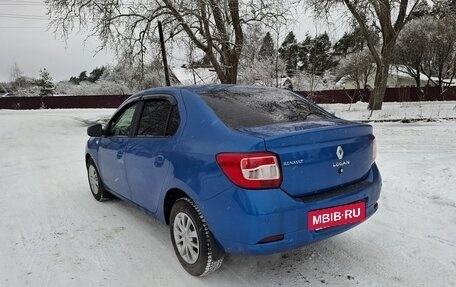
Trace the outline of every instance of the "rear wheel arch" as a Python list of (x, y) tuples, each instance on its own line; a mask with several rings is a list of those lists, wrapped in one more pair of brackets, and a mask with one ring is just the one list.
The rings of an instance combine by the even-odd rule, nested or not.
[(93, 161), (93, 160), (92, 156), (88, 153), (86, 153), (85, 157), (86, 167), (88, 164), (90, 159), (91, 160)]
[(190, 198), (187, 193), (177, 188), (173, 188), (168, 191), (165, 196), (163, 206), (163, 212), (166, 224), (169, 225), (170, 223), (170, 218), (171, 210), (174, 204), (177, 200), (181, 198), (186, 197)]

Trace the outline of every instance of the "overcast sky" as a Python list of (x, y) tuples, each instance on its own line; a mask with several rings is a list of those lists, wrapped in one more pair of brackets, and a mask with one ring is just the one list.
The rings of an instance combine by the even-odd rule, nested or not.
[(67, 79), (71, 76), (75, 75), (84, 70), (91, 70), (96, 67), (112, 62), (113, 57), (108, 53), (102, 52), (95, 56), (94, 53), (98, 44), (95, 40), (88, 41), (84, 48), (83, 42), (86, 36), (76, 34), (68, 40), (67, 44), (61, 39), (56, 38), (52, 31), (47, 31), (48, 20), (46, 13), (46, 7), (43, 0), (0, 0), (0, 81), (10, 81), (10, 68), (16, 62), (25, 75), (35, 77), (38, 75), (41, 68), (47, 68), (54, 80), (60, 80)]
[[(15, 61), (26, 76), (37, 77), (41, 68), (46, 68), (56, 81), (64, 80), (76, 75), (85, 70), (89, 72), (96, 67), (115, 62), (113, 54), (109, 52), (101, 52), (94, 56), (98, 43), (97, 39), (91, 39), (84, 44), (85, 34), (74, 33), (66, 43), (61, 39), (57, 38), (52, 31), (47, 31), (48, 20), (46, 13), (46, 7), (43, 0), (0, 0), (0, 81), (11, 81), (10, 71)], [(324, 32), (326, 26), (316, 22), (304, 13), (300, 13), (294, 29), (298, 40), (302, 40), (308, 31), (312, 34)], [(337, 37), (341, 30), (340, 23), (329, 31), (330, 37)]]

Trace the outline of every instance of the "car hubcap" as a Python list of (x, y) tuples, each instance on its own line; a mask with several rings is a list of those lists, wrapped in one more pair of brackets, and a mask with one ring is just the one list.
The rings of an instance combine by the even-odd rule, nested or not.
[(199, 256), (199, 242), (195, 226), (192, 220), (187, 214), (181, 212), (176, 215), (173, 225), (174, 240), (180, 255), (187, 263), (192, 264), (196, 262)]
[(89, 176), (89, 183), (94, 194), (98, 194), (99, 190), (98, 181), (98, 176), (95, 168), (92, 164), (91, 166), (90, 164), (88, 172)]

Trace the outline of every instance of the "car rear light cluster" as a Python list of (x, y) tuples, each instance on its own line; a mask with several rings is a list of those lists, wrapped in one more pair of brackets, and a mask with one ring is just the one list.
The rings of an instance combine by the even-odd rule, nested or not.
[(228, 179), (236, 185), (242, 188), (251, 189), (255, 189), (278, 188), (281, 183), (281, 176), (278, 158), (275, 154), (267, 152), (261, 152), (259, 153), (221, 153), (216, 156), (217, 162)]

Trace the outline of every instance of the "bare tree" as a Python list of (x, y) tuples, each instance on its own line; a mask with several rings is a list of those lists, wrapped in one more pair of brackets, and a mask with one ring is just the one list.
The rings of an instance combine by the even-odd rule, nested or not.
[(439, 87), (440, 94), (444, 94), (446, 90), (451, 84), (456, 75), (456, 18), (449, 16), (438, 19), (439, 18), (431, 18), (426, 19), (426, 31), (428, 39), (428, 47), (421, 66), (421, 70), (434, 85)]
[(252, 65), (243, 65), (240, 71), (240, 76), (239, 83), (244, 84), (254, 84), (272, 87), (276, 87), (277, 85), (276, 80), (277, 82), (276, 74), (280, 75), (278, 76), (286, 75), (285, 63), (279, 58), (276, 67), (275, 58), (272, 64), (270, 60), (254, 59), (256, 60), (250, 64)]
[(453, 15), (445, 15), (441, 17), (433, 15), (415, 19), (406, 25), (398, 40), (398, 44), (395, 53), (395, 59), (399, 69), (413, 77), (419, 90), (421, 82), (421, 74), (425, 75), (430, 83), (438, 87), (442, 95), (456, 76), (456, 20)]
[[(283, 69), (286, 69), (286, 63), (281, 60), (279, 51), (280, 49), (280, 43), (282, 39), (285, 35), (285, 31), (287, 30), (289, 24), (293, 24), (295, 21), (289, 21), (285, 18), (277, 18), (277, 21), (269, 21), (265, 23), (267, 27), (271, 30), (275, 39), (275, 52), (274, 61), (275, 83), (275, 87), (279, 87), (279, 78), (286, 75), (283, 73)], [(277, 1), (276, 6), (274, 10), (281, 14), (286, 14), (286, 9), (288, 9), (287, 5), (282, 5), (283, 2)]]
[(339, 78), (345, 77), (346, 80), (353, 83), (356, 87), (356, 90), (364, 89), (368, 89), (368, 80), (371, 78), (375, 71), (374, 60), (369, 50), (364, 49), (364, 50), (357, 52), (352, 53), (343, 60), (341, 62), (337, 69), (337, 74)]
[(125, 88), (125, 93), (131, 92), (130, 93), (149, 88), (165, 85), (165, 77), (161, 59), (157, 54), (157, 57), (153, 58), (147, 63), (143, 65), (145, 71), (141, 71), (141, 64), (133, 61), (125, 54), (119, 58), (117, 65), (111, 66), (107, 66), (101, 79), (121, 85)]
[[(46, 0), (50, 19), (55, 31), (66, 37), (74, 28), (79, 27), (89, 30), (92, 36), (98, 37), (101, 41), (101, 49), (108, 47), (114, 48), (119, 52), (127, 51), (142, 63), (146, 54), (156, 43), (157, 35), (155, 22), (159, 20), (163, 22), (164, 27), (169, 39), (175, 39), (181, 37), (189, 38), (208, 58), (222, 83), (236, 83), (238, 73), (239, 61), (244, 44), (244, 29), (253, 22), (274, 22), (287, 16), (281, 12), (279, 13), (273, 8), (277, 6), (274, 0), (180, 0), (89, 0)], [(294, 5), (290, 0), (286, 0), (281, 6)]]
[[(346, 15), (348, 15), (356, 21), (366, 39), (367, 45), (374, 59), (376, 65), (375, 86), (369, 104), (369, 108), (373, 110), (381, 110), (386, 88), (390, 65), (392, 61), (394, 47), (399, 34), (407, 22), (411, 19), (410, 14), (415, 8), (420, 0), (344, 0), (340, 1), (336, 0), (306, 0), (313, 8), (317, 15), (322, 16), (327, 16), (335, 9), (343, 7), (348, 10)], [(375, 42), (370, 35), (370, 22), (381, 32), (382, 39), (380, 51), (376, 48)]]
[(14, 62), (14, 63), (10, 68), (10, 80), (14, 89), (17, 91), (18, 90), (24, 85), (24, 76), (23, 72), (20, 68), (16, 62)]
[(277, 56), (277, 52), (274, 41), (272, 37), (266, 41), (272, 41), (272, 43), (268, 43), (266, 51), (265, 52), (265, 40), (270, 36), (264, 36), (271, 33), (270, 32), (266, 33), (263, 26), (259, 23), (251, 26), (246, 32), (246, 37), (245, 46), (241, 57), (239, 75), (239, 83), (244, 84), (257, 84), (267, 86), (277, 86), (278, 78), (279, 76), (286, 75), (285, 70), (285, 64)]
[(426, 18), (419, 18), (411, 21), (406, 25), (398, 39), (397, 45), (395, 51), (394, 61), (400, 71), (409, 75), (415, 79), (417, 89), (421, 98), (423, 95), (421, 89), (421, 68), (429, 47), (429, 33), (433, 33), (428, 28), (426, 24), (427, 20)]

